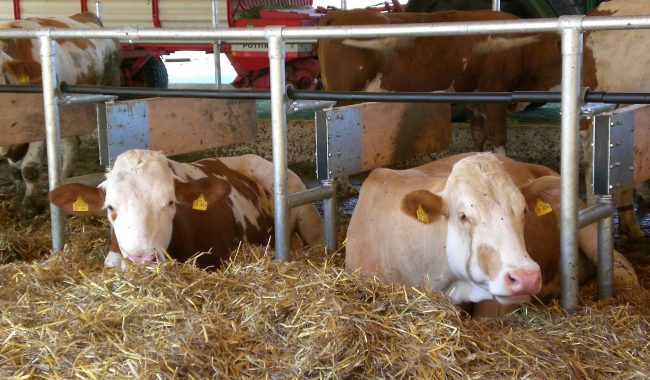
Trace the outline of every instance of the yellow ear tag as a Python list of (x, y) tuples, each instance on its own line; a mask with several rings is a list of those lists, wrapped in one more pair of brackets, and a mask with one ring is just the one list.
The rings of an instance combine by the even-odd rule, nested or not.
[(72, 203), (74, 213), (75, 212), (87, 212), (89, 211), (89, 207), (87, 203), (85, 202), (81, 196), (78, 196), (76, 200)]
[(30, 76), (24, 73), (19, 76), (19, 80), (20, 84), (29, 84), (30, 82)]
[(192, 209), (203, 211), (207, 211), (208, 204), (204, 197), (204, 194), (200, 194), (198, 198), (193, 201), (192, 205)]
[(416, 213), (418, 221), (419, 221), (425, 224), (429, 224), (429, 219), (427, 214), (424, 210), (421, 205), (418, 205), (418, 207), (416, 211)]
[(538, 217), (549, 213), (553, 211), (551, 206), (547, 203), (540, 199), (537, 199), (535, 209), (535, 213)]

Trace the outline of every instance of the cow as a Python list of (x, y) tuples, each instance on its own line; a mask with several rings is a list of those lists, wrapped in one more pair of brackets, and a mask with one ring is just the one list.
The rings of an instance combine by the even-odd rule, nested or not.
[[(583, 65), (583, 85), (593, 91), (616, 92), (648, 92), (650, 88), (650, 63), (646, 49), (646, 42), (650, 36), (650, 30), (644, 29), (634, 30), (598, 31), (585, 33), (585, 40), (584, 54), (593, 56), (592, 60), (585, 58)], [(616, 202), (618, 207), (619, 225), (621, 232), (631, 239), (643, 239), (645, 235), (639, 226), (633, 206), (633, 189), (626, 189), (616, 195)], [(625, 16), (646, 15), (650, 13), (650, 2), (642, 0), (613, 0), (603, 2), (586, 16)], [(584, 120), (581, 124), (581, 141), (583, 145), (583, 167), (591, 168), (591, 160), (592, 150), (589, 145), (592, 139), (592, 128), (589, 120)], [(586, 169), (587, 176), (587, 184), (591, 184), (591, 170)], [(647, 182), (644, 187), (638, 188), (647, 195)]]
[[(241, 242), (264, 245), (273, 243), (274, 220), (272, 190), (273, 172), (272, 163), (256, 155), (204, 159), (193, 163), (181, 163), (167, 158), (161, 152), (146, 150), (130, 150), (119, 155), (105, 180), (97, 187), (73, 183), (60, 186), (49, 192), (49, 201), (69, 214), (83, 216), (106, 213), (112, 228), (105, 266), (126, 268), (128, 263), (166, 262), (166, 253), (178, 261), (186, 261), (198, 252), (208, 252), (195, 258), (197, 266), (208, 269), (217, 268)], [(298, 250), (305, 243), (312, 246), (323, 243), (322, 219), (313, 203), (291, 209), (288, 228), (292, 232), (291, 247)], [(305, 190), (305, 186), (296, 174), (288, 171), (288, 188), (293, 192)]]
[[(501, 34), (495, 37), (488, 35), (388, 38), (365, 40), (319, 40), (318, 51), (323, 89), (333, 91), (398, 91), (423, 92), (440, 90), (459, 91), (544, 91), (558, 89), (561, 81), (561, 59), (560, 38), (555, 32), (546, 34), (515, 35)], [(619, 89), (643, 91), (647, 86), (646, 80), (650, 75), (635, 75), (645, 67), (642, 49), (635, 49), (639, 70), (622, 69), (612, 64), (612, 58), (626, 55), (621, 52), (633, 38), (643, 41), (644, 30), (625, 31), (630, 37), (621, 40), (626, 42), (621, 44), (615, 34), (607, 40), (607, 32), (587, 33), (583, 59), (583, 83), (593, 90), (613, 91)], [(446, 11), (424, 14), (415, 13), (381, 14), (364, 10), (330, 12), (319, 21), (321, 26), (451, 22), (498, 20), (515, 20), (516, 16), (504, 12), (484, 11)], [(475, 151), (481, 151), (488, 137), (496, 153), (505, 154), (507, 115), (523, 108), (527, 104), (492, 104), (470, 105), (469, 119)], [(616, 194), (621, 232), (631, 239), (640, 239), (645, 236), (638, 223), (633, 209), (631, 191)], [(589, 15), (616, 14), (642, 14), (649, 4), (641, 0), (628, 1), (614, 0), (602, 4)], [(583, 163), (586, 173), (590, 173), (590, 150), (585, 146), (590, 142), (588, 129), (583, 127), (581, 134), (585, 153)], [(621, 75), (626, 76), (629, 80), (618, 81)]]
[[(111, 39), (56, 39), (56, 76), (58, 80), (73, 84), (119, 86), (121, 57), (119, 40)], [(0, 146), (0, 159), (5, 158), (15, 170), (14, 176), (19, 189), (24, 184), (24, 196), (16, 198), (16, 207), (23, 217), (30, 218), (40, 211), (39, 192), (40, 173), (45, 147), (44, 141), (11, 146)], [(0, 39), (0, 85), (36, 85), (41, 83), (40, 42), (35, 39)], [(35, 18), (12, 21), (1, 26), (0, 29), (37, 28), (101, 28), (102, 24), (97, 16), (92, 13), (84, 12), (67, 17)], [(62, 138), (63, 176), (68, 177), (72, 174), (78, 147), (78, 137)]]
[[(416, 37), (395, 37), (366, 40), (319, 40), (318, 51), (323, 89), (330, 91), (359, 91), (426, 92), (446, 90), (464, 92), (483, 91), (546, 90), (558, 86), (562, 72), (552, 69), (561, 65), (560, 40), (558, 34), (539, 34), (507, 35), (479, 35)], [(363, 25), (384, 25), (453, 22), (515, 20), (519, 18), (509, 13), (485, 10), (463, 11), (444, 11), (432, 13), (378, 13), (363, 9), (331, 12), (320, 19), (319, 26)], [(520, 109), (515, 105), (498, 103), (473, 105), (470, 112), (474, 150), (481, 151), (488, 136), (496, 152), (505, 153), (505, 128), (507, 113)]]
[[(347, 271), (359, 271), (361, 275), (375, 276), (387, 282), (411, 286), (418, 285), (447, 294), (457, 304), (495, 300), (502, 304), (522, 303), (542, 290), (544, 299), (557, 296), (559, 289), (559, 215), (560, 179), (557, 173), (543, 166), (521, 163), (493, 153), (467, 153), (449, 157), (407, 170), (374, 169), (363, 183), (358, 202), (348, 226), (345, 265)], [(632, 265), (619, 253), (615, 252), (615, 279), (619, 285), (639, 285)], [(591, 225), (579, 230), (579, 245), (585, 256), (592, 262), (597, 262), (595, 226)]]

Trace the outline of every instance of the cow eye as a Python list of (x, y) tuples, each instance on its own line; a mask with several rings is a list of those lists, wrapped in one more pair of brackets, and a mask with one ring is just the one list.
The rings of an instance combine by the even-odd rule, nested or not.
[(112, 205), (108, 205), (107, 208), (107, 210), (112, 212), (113, 210), (114, 212), (114, 209)]
[(172, 200), (170, 200), (167, 205), (169, 207), (170, 207), (174, 206), (175, 202)]
[(462, 223), (467, 223), (469, 220), (465, 213), (461, 213), (463, 212), (459, 213), (459, 218)]

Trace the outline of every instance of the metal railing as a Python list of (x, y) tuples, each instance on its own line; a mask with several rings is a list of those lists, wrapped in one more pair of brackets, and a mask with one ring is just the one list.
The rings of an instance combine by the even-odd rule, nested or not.
[[(186, 39), (200, 41), (217, 41), (232, 42), (251, 41), (268, 42), (271, 82), (272, 145), (273, 149), (276, 257), (281, 260), (287, 260), (289, 252), (289, 233), (286, 229), (292, 195), (287, 192), (287, 129), (286, 125), (287, 103), (284, 71), (286, 43), (306, 41), (315, 39), (437, 36), (543, 32), (560, 33), (562, 38), (561, 149), (561, 249), (562, 305), (569, 311), (575, 310), (578, 303), (577, 265), (578, 261), (578, 209), (577, 205), (578, 183), (578, 123), (579, 115), (583, 32), (612, 29), (650, 29), (650, 17), (643, 16), (625, 17), (603, 17), (563, 16), (557, 19), (550, 19), (439, 23), (435, 24), (326, 27), (284, 27), (212, 29), (175, 29), (125, 28), (96, 30), (76, 29), (0, 30), (0, 38), (37, 38), (41, 42), (40, 53), (42, 60), (43, 87), (49, 170), (49, 185), (52, 189), (61, 183), (60, 153), (58, 144), (60, 133), (54, 62), (55, 46), (52, 41), (62, 38), (116, 38), (122, 40)], [(60, 211), (52, 205), (53, 250), (63, 248), (63, 226)], [(601, 230), (611, 234), (611, 214)], [(332, 194), (325, 203), (331, 207), (334, 203)], [(611, 237), (602, 237), (607, 245), (611, 246)], [(325, 196), (334, 192), (329, 190), (317, 196)], [(325, 225), (331, 225), (331, 221), (326, 220)], [(325, 212), (332, 216), (332, 209)], [(606, 204), (612, 200), (602, 199)], [(331, 182), (324, 187), (333, 187)]]

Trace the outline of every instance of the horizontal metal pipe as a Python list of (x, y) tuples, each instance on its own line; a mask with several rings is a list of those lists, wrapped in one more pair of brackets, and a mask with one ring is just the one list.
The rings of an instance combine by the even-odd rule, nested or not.
[(614, 209), (611, 203), (599, 202), (601, 203), (596, 203), (586, 208), (579, 211), (578, 216), (578, 224), (579, 228), (586, 226), (605, 218), (612, 216), (614, 212)]
[[(314, 100), (337, 100), (360, 101), (402, 102), (463, 103), (490, 103), (543, 102), (561, 102), (561, 92), (530, 92), (526, 91), (504, 92), (433, 92), (429, 93), (417, 92), (388, 93), (384, 92), (343, 92), (321, 91), (294, 91), (287, 92), (289, 99)], [(587, 92), (584, 97), (585, 101), (597, 103), (601, 102), (621, 104), (650, 104), (650, 94), (642, 93), (617, 93)]]
[(42, 93), (43, 89), (42, 86), (34, 86), (14, 85), (0, 85), (0, 93)]
[(317, 101), (295, 101), (290, 104), (288, 110), (290, 113), (294, 113), (302, 111), (311, 110), (318, 110), (326, 108), (333, 107), (336, 103), (336, 101), (321, 101), (315, 100)]
[(290, 208), (291, 208), (306, 204), (319, 200), (325, 199), (336, 195), (336, 186), (322, 186), (303, 191), (290, 194), (288, 198), (288, 203)]
[[(458, 103), (496, 103), (531, 102), (561, 102), (561, 92), (532, 92), (526, 91), (504, 92), (404, 92), (400, 93), (374, 92), (295, 91), (290, 86), (287, 90), (287, 98), (294, 100), (318, 100), (337, 101), (341, 100), (356, 101), (407, 102)], [(166, 89), (123, 87), (91, 86), (72, 86), (62, 82), (59, 90), (64, 93), (87, 94), (99, 94), (125, 96), (150, 97), (170, 97), (240, 99), (270, 99), (269, 91), (233, 90), (224, 90), (220, 91), (200, 89)], [(588, 102), (598, 102), (632, 104), (650, 104), (650, 94), (640, 93), (617, 93), (587, 92), (583, 99)]]
[(72, 86), (62, 82), (59, 87), (61, 93), (88, 94), (99, 94), (138, 97), (173, 97), (196, 98), (242, 99), (270, 99), (270, 93), (267, 91), (262, 91), (244, 90), (240, 91), (234, 90), (227, 90), (219, 91), (204, 89), (166, 89), (134, 87), (119, 87), (97, 86)]
[(62, 105), (83, 104), (88, 103), (96, 103), (105, 102), (109, 101), (116, 100), (117, 96), (107, 95), (87, 95), (73, 96), (69, 95), (65, 96), (59, 98), (59, 104)]
[[(292, 27), (282, 27), (281, 38), (287, 42), (298, 42), (308, 40), (330, 38), (358, 38), (407, 37), (458, 35), (478, 35), (483, 34), (558, 32), (560, 25), (560, 19), (549, 18), (543, 19), (508, 20), (467, 22), (365, 26)], [(73, 38), (83, 37), (88, 38), (114, 38), (128, 41), (178, 39), (201, 41), (209, 41), (220, 40), (224, 42), (246, 41), (253, 42), (257, 41), (266, 42), (267, 28), (200, 28), (194, 29), (127, 28), (83, 29), (51, 29), (6, 29), (0, 31), (0, 38), (34, 38), (48, 34), (52, 39)], [(582, 17), (579, 27), (583, 31), (635, 29), (650, 28), (650, 16), (619, 16), (597, 17)]]
[(614, 110), (617, 106), (617, 104), (601, 103), (588, 103), (581, 106), (581, 116), (594, 116), (600, 114), (604, 112), (608, 112)]

